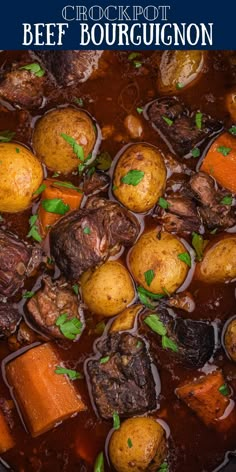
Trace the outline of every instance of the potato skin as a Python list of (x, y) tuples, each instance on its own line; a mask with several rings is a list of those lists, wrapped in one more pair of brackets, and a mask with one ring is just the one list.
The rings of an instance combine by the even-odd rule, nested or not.
[(138, 304), (139, 305), (133, 305), (127, 308), (118, 315), (112, 324), (109, 331), (110, 333), (122, 331), (127, 330), (133, 329), (136, 316), (141, 309), (142, 309), (142, 305)]
[[(186, 247), (174, 236), (166, 232), (162, 232), (158, 238), (157, 230), (153, 230), (143, 234), (138, 240), (129, 253), (129, 264), (131, 272), (136, 282), (147, 290), (154, 293), (164, 293), (163, 288), (172, 293), (183, 284), (188, 272), (188, 266), (178, 258), (178, 254), (186, 252)], [(149, 287), (147, 284), (144, 273), (149, 270), (153, 270), (155, 275)]]
[[(151, 209), (157, 202), (159, 198), (163, 193), (166, 185), (166, 170), (163, 158), (160, 152), (154, 147), (144, 143), (130, 145), (120, 157), (115, 168), (113, 185), (115, 197), (125, 206), (132, 211), (139, 213), (145, 212)], [(144, 178), (135, 186), (120, 182), (121, 180), (130, 170), (139, 170), (144, 172)]]
[[(109, 456), (114, 467), (117, 472), (126, 472), (157, 471), (165, 459), (166, 451), (166, 445), (165, 432), (161, 425), (153, 418), (149, 417), (137, 417), (125, 420), (119, 429), (114, 432), (111, 438), (109, 446)], [(132, 443), (132, 447), (127, 446), (130, 439)]]
[(235, 122), (236, 120), (236, 89), (234, 89), (234, 90), (227, 94), (226, 99), (226, 105), (227, 109), (230, 114), (233, 121)]
[(129, 303), (131, 303), (135, 295), (134, 286), (129, 273), (125, 267), (116, 261), (108, 261), (93, 272), (89, 271), (91, 273), (85, 272), (81, 278), (81, 286), (83, 299), (90, 311), (97, 315), (108, 317), (114, 316), (126, 308)]
[(41, 183), (43, 178), (43, 171), (42, 166), (38, 159), (26, 148), (24, 146), (17, 143), (0, 143), (1, 178), (0, 183), (0, 211), (13, 213), (23, 211), (29, 207), (32, 203), (33, 198), (35, 198), (34, 193), (37, 190)]
[(67, 174), (75, 170), (80, 162), (73, 150), (72, 146), (64, 140), (60, 133), (63, 133), (74, 138), (78, 144), (82, 146), (84, 151), (85, 159), (93, 149), (96, 139), (96, 133), (91, 119), (87, 113), (81, 110), (76, 109), (72, 107), (67, 107), (50, 111), (37, 121), (33, 136), (33, 144), (36, 155), (41, 159), (50, 170), (61, 172)]
[(235, 362), (236, 362), (236, 317), (235, 317), (227, 324), (226, 329), (224, 335), (224, 343), (225, 349), (229, 357)]
[(206, 283), (213, 283), (229, 281), (236, 277), (236, 235), (232, 234), (219, 240), (218, 239), (207, 247), (204, 253), (204, 257), (202, 261), (197, 265), (196, 270), (196, 277)]
[(206, 59), (206, 53), (203, 51), (192, 50), (190, 51), (174, 50), (176, 51), (165, 51), (162, 56), (160, 65), (158, 81), (158, 87), (161, 92), (166, 93), (176, 93), (178, 90), (178, 83), (184, 88), (194, 82), (201, 76), (201, 72)]

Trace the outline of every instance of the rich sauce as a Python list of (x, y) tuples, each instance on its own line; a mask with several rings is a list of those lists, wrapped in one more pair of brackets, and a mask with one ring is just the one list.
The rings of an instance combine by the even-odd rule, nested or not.
[[(157, 85), (158, 53), (146, 52), (142, 54), (143, 68), (136, 69), (127, 58), (128, 52), (111, 52), (104, 55), (103, 74), (73, 88), (57, 88), (49, 82), (46, 88), (44, 104), (42, 108), (30, 112), (28, 124), (20, 123), (22, 112), (8, 105), (8, 111), (0, 107), (0, 130), (8, 129), (16, 131), (16, 140), (31, 147), (32, 129), (36, 119), (49, 109), (66, 104), (74, 104), (74, 97), (83, 98), (85, 109), (94, 117), (101, 128), (108, 125), (114, 125), (115, 133), (112, 137), (102, 140), (100, 150), (107, 151), (114, 157), (123, 147), (132, 141), (124, 127), (124, 120), (128, 113), (136, 113), (136, 108), (141, 107), (158, 96)], [(161, 393), (159, 399), (159, 408), (153, 415), (165, 421), (170, 429), (169, 446), (169, 472), (210, 472), (222, 462), (227, 451), (236, 449), (236, 425), (224, 433), (219, 433), (207, 428), (185, 405), (178, 400), (174, 392), (175, 388), (184, 381), (200, 375), (202, 371), (196, 371), (185, 368), (182, 364), (175, 363), (172, 356), (156, 350), (155, 334), (139, 326), (139, 334), (144, 334), (150, 345), (151, 354), (158, 369), (161, 380)], [(24, 428), (20, 417), (16, 409), (12, 409), (13, 431), (16, 447), (1, 456), (15, 472), (89, 472), (93, 470), (93, 463), (98, 453), (106, 448), (106, 438), (112, 427), (112, 422), (97, 418), (91, 405), (85, 380), (76, 380), (75, 382), (87, 406), (88, 410), (64, 422), (51, 431), (33, 440)], [(224, 104), (224, 97), (232, 84), (226, 54), (212, 51), (208, 58), (208, 64), (200, 81), (195, 85), (178, 93), (191, 109), (208, 113), (214, 118), (230, 123)], [(192, 279), (188, 288), (195, 298), (196, 307), (193, 313), (182, 315), (194, 319), (214, 321), (219, 327), (223, 327), (224, 321), (235, 315), (235, 294), (236, 284), (205, 285)], [(86, 317), (87, 326), (78, 342), (56, 343), (61, 356), (66, 362), (67, 367), (82, 372), (84, 360), (92, 354), (94, 341), (98, 335), (93, 332), (98, 321), (87, 312)], [(205, 373), (214, 366), (222, 368), (226, 379), (235, 391), (232, 398), (236, 397), (236, 366), (227, 359), (222, 346), (215, 353), (214, 360), (202, 369)], [(1, 225), (8, 228), (24, 239), (29, 231), (28, 220), (32, 210), (23, 213), (5, 216)], [(157, 146), (165, 154), (169, 153), (167, 146), (146, 120), (141, 117), (144, 132), (142, 140)], [(0, 59), (2, 64), (10, 63), (16, 59), (27, 59), (27, 52), (3, 52)], [(0, 340), (0, 359), (4, 360), (11, 352), (7, 341)], [(0, 398), (10, 399), (10, 393), (2, 377), (0, 381)], [(143, 219), (146, 228), (156, 225), (155, 219), (150, 214)], [(26, 280), (26, 290), (32, 290), (38, 278)], [(198, 163), (196, 159), (185, 160), (185, 164), (194, 170)], [(72, 175), (66, 178), (78, 184), (80, 177)], [(173, 185), (179, 177), (173, 174), (168, 185)], [(112, 470), (106, 458), (105, 472)], [(121, 256), (122, 263), (126, 263), (126, 251)], [(21, 295), (17, 294), (15, 300), (20, 301)], [(207, 239), (213, 237), (207, 233)]]

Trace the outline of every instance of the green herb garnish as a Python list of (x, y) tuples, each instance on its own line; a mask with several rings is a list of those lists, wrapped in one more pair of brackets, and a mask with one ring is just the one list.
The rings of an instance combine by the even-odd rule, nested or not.
[(167, 462), (163, 462), (159, 468), (157, 472), (168, 472), (168, 464)]
[(73, 290), (76, 295), (80, 294), (79, 293), (79, 288), (78, 284), (74, 284), (72, 287)]
[(144, 294), (145, 295), (154, 300), (158, 300), (164, 297), (164, 295), (162, 294), (155, 294), (147, 290), (141, 286), (138, 286), (137, 288), (137, 292), (140, 293)]
[(9, 130), (5, 130), (0, 132), (0, 142), (7, 143), (5, 142), (10, 142), (15, 135), (16, 133)]
[(133, 61), (133, 64), (135, 68), (140, 68), (142, 66), (142, 62), (138, 61)]
[(41, 184), (37, 190), (32, 194), (34, 195), (38, 195), (42, 193), (46, 188), (46, 184)]
[(20, 153), (20, 149), (19, 148), (15, 148), (16, 153)]
[(200, 131), (202, 128), (202, 118), (203, 116), (201, 112), (197, 112), (195, 116), (195, 120), (196, 126)]
[(169, 349), (175, 352), (178, 352), (178, 348), (177, 344), (168, 337), (165, 335), (163, 336), (162, 337), (162, 347), (165, 349)]
[(31, 291), (26, 291), (25, 293), (24, 291), (23, 298), (28, 298), (26, 299), (31, 298), (34, 296), (35, 292)]
[(37, 213), (36, 215), (32, 215), (29, 219), (30, 228), (31, 228), (28, 234), (27, 235), (28, 239), (30, 237), (32, 237), (35, 241), (40, 242), (42, 241), (42, 238), (38, 231), (37, 225), (36, 224), (38, 217)]
[(102, 152), (97, 156), (95, 161), (94, 163), (97, 169), (105, 171), (109, 170), (111, 166), (112, 160), (112, 158), (109, 152), (105, 151), (103, 152)]
[(111, 356), (104, 356), (106, 357), (102, 357), (100, 360), (100, 364), (105, 364), (109, 361), (110, 357)]
[(180, 260), (186, 264), (190, 267), (191, 267), (191, 258), (188, 252), (184, 252), (184, 253), (177, 254), (179, 255), (177, 256), (179, 260)]
[(162, 197), (160, 197), (158, 201), (158, 205), (162, 208), (164, 209), (168, 209), (168, 208), (170, 205), (166, 199)]
[(176, 84), (176, 89), (180, 89), (184, 88), (184, 84), (180, 82), (179, 82), (177, 83)]
[(100, 452), (97, 457), (95, 461), (93, 472), (104, 472), (104, 457), (103, 452)]
[(132, 169), (134, 170), (130, 170), (126, 175), (121, 178), (121, 182), (126, 184), (136, 186), (141, 182), (144, 177), (145, 173), (143, 171)]
[(102, 321), (100, 322), (95, 326), (94, 333), (98, 335), (102, 335), (104, 331), (106, 326), (104, 322)]
[(138, 114), (142, 114), (143, 110), (143, 108), (139, 107), (137, 107), (136, 110)]
[(201, 153), (199, 148), (193, 148), (191, 151), (192, 156), (195, 158), (199, 157)]
[(75, 96), (74, 101), (74, 103), (78, 104), (79, 106), (83, 107), (84, 103), (83, 99), (81, 98), (76, 98)]
[(45, 70), (37, 63), (32, 63), (21, 67), (18, 69), (23, 70), (21, 69), (27, 70), (34, 74), (35, 76), (40, 77), (44, 76), (45, 72)]
[(79, 193), (83, 193), (81, 189), (78, 187), (77, 187), (70, 182), (66, 182), (56, 181), (58, 182), (53, 182), (51, 185), (54, 187), (63, 187), (68, 188), (74, 190), (75, 190)]
[(89, 234), (87, 235), (91, 234), (91, 229), (89, 227), (85, 227), (83, 230), (84, 235), (85, 234)]
[(132, 448), (133, 446), (133, 445), (132, 441), (129, 437), (127, 441), (128, 448)]
[(147, 285), (150, 286), (155, 276), (155, 272), (151, 269), (147, 270), (144, 274), (145, 280)]
[(61, 374), (67, 375), (68, 376), (70, 380), (82, 379), (83, 377), (84, 376), (80, 373), (74, 370), (69, 369), (58, 366), (57, 366), (55, 370), (55, 373), (60, 375)]
[(141, 53), (139, 52), (133, 52), (128, 55), (128, 60), (131, 61), (132, 61), (138, 57), (142, 56), (141, 55)]
[(229, 131), (232, 135), (236, 135), (236, 125), (233, 125), (229, 130)]
[(62, 200), (63, 199), (55, 198), (53, 199), (46, 199), (42, 200), (41, 204), (44, 210), (50, 213), (53, 213), (63, 215), (69, 211), (70, 209), (69, 205), (64, 203)]
[(194, 249), (196, 254), (196, 258), (199, 263), (202, 259), (204, 248), (204, 241), (203, 237), (199, 234), (195, 232), (193, 232), (192, 235), (192, 246)]
[(224, 384), (220, 386), (218, 390), (219, 390), (220, 393), (224, 396), (228, 396), (230, 393), (230, 391), (227, 385), (228, 384)]
[(68, 320), (68, 313), (64, 313), (58, 317), (56, 321), (56, 325), (60, 328), (61, 333), (67, 338), (71, 340), (75, 340), (78, 335), (81, 334), (82, 326), (82, 325), (81, 321), (74, 317), (72, 319)]
[(116, 431), (117, 430), (120, 428), (120, 420), (119, 416), (117, 412), (114, 412), (113, 415), (113, 427)]
[(54, 178), (61, 176), (60, 175), (60, 173), (58, 172), (54, 172), (52, 176)]
[(74, 153), (76, 154), (77, 158), (83, 162), (85, 160), (83, 147), (79, 144), (78, 144), (74, 138), (62, 132), (60, 136), (72, 147)]
[(149, 314), (144, 320), (145, 324), (147, 324), (151, 330), (155, 332), (161, 336), (165, 336), (167, 333), (167, 331), (163, 323), (161, 322), (159, 317), (155, 314)]
[(224, 156), (226, 157), (231, 151), (232, 149), (228, 147), (224, 146), (218, 146), (216, 150)]
[(223, 197), (223, 199), (219, 202), (223, 205), (226, 205), (231, 206), (233, 201), (233, 199), (232, 195), (227, 196)]
[(169, 119), (169, 118), (163, 115), (162, 117), (164, 121), (169, 125), (167, 126), (172, 126), (173, 124), (173, 120)]

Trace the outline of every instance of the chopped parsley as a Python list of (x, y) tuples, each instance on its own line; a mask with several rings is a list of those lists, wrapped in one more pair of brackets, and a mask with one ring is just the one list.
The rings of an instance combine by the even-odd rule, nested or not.
[(32, 298), (34, 296), (35, 292), (31, 291), (27, 291), (23, 294), (23, 298), (27, 298), (25, 299)]
[(106, 357), (102, 357), (100, 360), (100, 364), (105, 364), (109, 361), (110, 357), (111, 356), (104, 356)]
[(179, 255), (177, 256), (179, 260), (180, 260), (190, 267), (191, 267), (191, 258), (188, 252), (184, 252), (184, 253), (177, 254)]
[(81, 322), (78, 318), (74, 317), (72, 319), (68, 320), (68, 313), (64, 313), (58, 317), (56, 321), (56, 326), (58, 326), (61, 332), (66, 338), (71, 340), (75, 340), (78, 335), (81, 334), (82, 327), (82, 323)]
[(83, 107), (84, 103), (83, 99), (81, 98), (79, 98), (75, 97), (74, 99), (74, 103), (78, 104), (79, 106)]
[(132, 61), (138, 57), (142, 56), (141, 55), (141, 53), (139, 52), (133, 52), (129, 54), (128, 59), (130, 61)]
[(73, 151), (76, 155), (79, 160), (83, 162), (85, 160), (83, 147), (79, 144), (78, 144), (74, 138), (62, 132), (60, 136), (72, 147)]
[(149, 314), (144, 320), (145, 324), (147, 324), (151, 330), (155, 332), (161, 336), (163, 336), (167, 334), (167, 331), (163, 323), (161, 322), (159, 317), (155, 314)]
[(201, 112), (197, 112), (195, 115), (195, 122), (196, 126), (200, 131), (202, 128), (202, 118), (203, 116)]
[(38, 215), (36, 214), (34, 215), (33, 215), (29, 218), (30, 230), (28, 234), (27, 233), (27, 238), (32, 237), (35, 241), (40, 242), (42, 241), (42, 238), (38, 231), (38, 227), (37, 227), (36, 223), (38, 219)]
[(9, 130), (5, 130), (0, 132), (0, 142), (6, 143), (11, 141), (15, 135), (15, 132), (13, 132)]
[(37, 190), (32, 194), (34, 195), (38, 195), (42, 193), (46, 188), (46, 184), (41, 184)]
[(102, 152), (97, 156), (95, 161), (94, 163), (97, 169), (100, 170), (106, 171), (110, 169), (112, 161), (112, 158), (109, 152), (105, 151), (103, 152)]
[(69, 369), (58, 366), (57, 366), (55, 370), (55, 373), (60, 375), (61, 374), (67, 375), (68, 376), (70, 380), (82, 379), (83, 377), (84, 376), (80, 373), (74, 370)]
[(168, 472), (168, 464), (167, 462), (163, 462), (159, 468), (157, 472)]
[(67, 182), (57, 181), (58, 182), (53, 182), (52, 185), (54, 187), (63, 187), (68, 188), (74, 190), (75, 190), (79, 193), (82, 193), (82, 190), (78, 187), (77, 187), (73, 184), (71, 182)]
[(138, 61), (133, 61), (133, 64), (135, 68), (140, 68), (142, 66), (142, 62)]
[(164, 209), (168, 209), (168, 208), (170, 205), (166, 199), (162, 197), (160, 197), (158, 201), (158, 205), (162, 208)]
[(176, 89), (180, 89), (184, 88), (184, 84), (180, 82), (179, 82), (177, 83), (176, 84)]
[(97, 457), (95, 461), (94, 468), (93, 472), (104, 472), (104, 456), (103, 452), (100, 452)]
[(138, 114), (142, 114), (143, 110), (143, 108), (141, 107), (137, 107), (136, 110)]
[(191, 151), (192, 156), (195, 158), (199, 157), (201, 153), (199, 148), (193, 148)]
[(118, 189), (118, 186), (114, 185), (113, 184), (112, 189), (114, 191)]
[(169, 336), (164, 335), (163, 337), (162, 335), (162, 347), (165, 349), (169, 349), (173, 351), (174, 352), (178, 352), (178, 348), (177, 344), (168, 337)]
[(94, 333), (98, 335), (102, 335), (104, 331), (106, 326), (104, 322), (102, 321), (100, 322), (95, 326)]
[(41, 204), (44, 210), (50, 213), (53, 213), (63, 215), (68, 212), (70, 208), (68, 204), (66, 204), (61, 200), (63, 199), (55, 198), (53, 199), (46, 199), (42, 200)]
[(236, 135), (236, 125), (233, 125), (229, 130), (229, 131), (232, 135)]
[(133, 445), (132, 441), (129, 437), (127, 441), (128, 448), (132, 448), (133, 446)]
[(162, 117), (165, 122), (166, 122), (168, 126), (172, 126), (173, 124), (173, 120), (172, 120), (167, 117), (163, 115)]
[(91, 234), (91, 229), (90, 228), (86, 226), (83, 230), (83, 233), (88, 235)]
[(144, 274), (145, 280), (147, 285), (150, 286), (155, 276), (155, 272), (151, 269), (147, 270)]
[(144, 294), (150, 298), (156, 300), (158, 300), (164, 297), (164, 295), (162, 294), (156, 294), (151, 292), (140, 286), (138, 286), (137, 290), (139, 293), (143, 293)]
[(121, 178), (121, 182), (129, 185), (136, 186), (143, 180), (145, 173), (142, 171), (133, 169), (129, 171), (128, 172), (128, 173)]
[(192, 246), (194, 249), (196, 254), (196, 258), (199, 262), (202, 260), (204, 248), (204, 241), (203, 237), (199, 234), (195, 232), (193, 232), (192, 235)]
[(33, 74), (38, 77), (40, 77), (44, 76), (45, 72), (45, 70), (37, 63), (30, 63), (32, 64), (28, 64), (19, 68), (21, 70), (27, 70), (31, 72)]
[(231, 206), (232, 204), (233, 199), (232, 195), (227, 196), (223, 197), (223, 199), (219, 202), (223, 205), (226, 205)]
[(59, 172), (54, 172), (52, 176), (54, 178), (58, 177), (60, 174)]
[(231, 151), (232, 149), (228, 147), (224, 146), (218, 146), (216, 150), (224, 156), (226, 157)]
[(19, 148), (15, 148), (16, 153), (20, 153), (20, 149)]
[(228, 396), (230, 393), (230, 391), (227, 385), (228, 384), (224, 384), (220, 386), (218, 390), (219, 390), (220, 393), (224, 396)]
[(78, 284), (74, 284), (72, 287), (73, 290), (76, 295), (80, 294), (79, 293), (79, 288)]
[(119, 416), (117, 412), (114, 412), (113, 415), (113, 427), (116, 431), (117, 430), (120, 428), (120, 420)]

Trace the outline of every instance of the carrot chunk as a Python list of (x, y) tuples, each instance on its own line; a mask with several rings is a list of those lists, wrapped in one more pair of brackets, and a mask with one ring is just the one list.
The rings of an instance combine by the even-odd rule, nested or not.
[(219, 184), (230, 191), (236, 194), (236, 138), (232, 135), (228, 133), (223, 133), (213, 142), (206, 155), (201, 166), (201, 171), (203, 171), (214, 177)]
[(177, 396), (186, 403), (188, 407), (192, 409), (207, 426), (217, 426), (217, 422), (224, 421), (223, 417), (230, 402), (229, 397), (224, 393), (227, 393), (227, 387), (221, 371), (215, 371), (199, 379), (179, 387), (176, 390)]
[(15, 446), (14, 440), (12, 436), (8, 425), (1, 410), (0, 411), (0, 453), (3, 453)]
[(60, 375), (54, 372), (60, 364), (61, 360), (50, 342), (31, 349), (9, 362), (6, 366), (6, 373), (8, 382), (13, 388), (13, 394), (27, 426), (33, 437), (35, 437), (49, 430), (62, 421), (76, 413), (85, 410), (85, 406), (82, 401), (78, 392), (66, 375)]
[[(63, 215), (55, 213), (50, 212), (45, 210), (42, 203), (45, 200), (52, 200), (57, 199), (61, 200), (64, 204), (69, 206), (68, 212), (69, 211), (77, 209), (80, 205), (84, 194), (75, 188), (70, 188), (66, 186), (68, 183), (55, 180), (56, 179), (47, 179), (43, 181), (43, 185), (47, 187), (42, 191), (41, 200), (39, 207), (38, 216), (39, 222), (40, 232), (42, 236), (46, 236), (47, 233), (51, 226), (55, 224)], [(69, 183), (69, 186), (73, 186)]]

